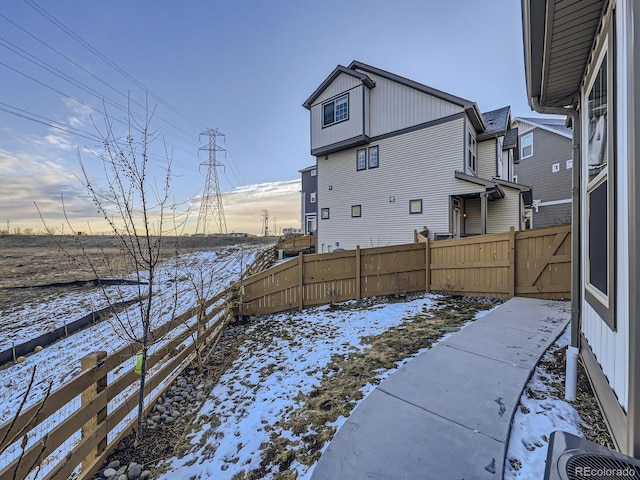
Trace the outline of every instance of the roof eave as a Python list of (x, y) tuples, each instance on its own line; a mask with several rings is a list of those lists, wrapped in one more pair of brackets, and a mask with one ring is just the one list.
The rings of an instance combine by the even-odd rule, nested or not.
[(365, 74), (356, 71), (350, 68), (345, 67), (339, 64), (302, 105), (306, 109), (310, 110), (313, 103), (332, 82), (342, 73), (352, 76), (360, 80), (363, 84), (369, 88), (375, 87), (375, 82)]

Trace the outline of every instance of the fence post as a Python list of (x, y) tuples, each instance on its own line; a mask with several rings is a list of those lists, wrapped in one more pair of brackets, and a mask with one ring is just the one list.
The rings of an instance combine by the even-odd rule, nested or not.
[(302, 251), (300, 251), (298, 256), (299, 268), (299, 303), (298, 307), (299, 311), (303, 311), (304, 301), (304, 269), (303, 265), (304, 263), (304, 259)]
[(509, 232), (509, 247), (508, 252), (509, 268), (508, 272), (509, 292), (509, 298), (513, 298), (515, 295), (515, 245), (515, 229), (512, 225)]
[(357, 300), (361, 299), (361, 255), (360, 246), (358, 245), (356, 246), (355, 257), (355, 299)]
[[(81, 400), (83, 406), (94, 401), (98, 394), (106, 388), (107, 384), (107, 371), (104, 365), (104, 360), (107, 356), (107, 351), (100, 351), (89, 354), (81, 359), (81, 370), (96, 369), (103, 369), (102, 373), (98, 380), (81, 393)], [(83, 426), (81, 431), (83, 439), (89, 437), (98, 426), (107, 419), (107, 399), (105, 397), (100, 409), (96, 415), (88, 420)], [(107, 431), (104, 437), (99, 442), (96, 447), (93, 448), (82, 462), (82, 471), (86, 471), (95, 459), (106, 449), (107, 443)]]
[(430, 275), (430, 241), (427, 236), (425, 243), (425, 289), (426, 293), (430, 293), (430, 280), (431, 282)]

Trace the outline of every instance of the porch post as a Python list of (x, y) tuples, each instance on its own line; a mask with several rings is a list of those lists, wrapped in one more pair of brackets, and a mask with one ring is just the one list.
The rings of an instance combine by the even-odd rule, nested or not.
[(484, 236), (487, 232), (487, 201), (488, 203), (487, 196), (488, 195), (485, 191), (480, 194), (481, 206), (481, 232)]

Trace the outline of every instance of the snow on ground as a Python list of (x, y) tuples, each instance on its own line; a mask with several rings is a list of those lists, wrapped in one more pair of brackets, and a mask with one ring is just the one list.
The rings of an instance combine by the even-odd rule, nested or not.
[[(193, 449), (183, 458), (173, 458), (168, 461), (168, 469), (160, 478), (164, 479), (185, 478), (228, 478), (259, 467), (263, 445), (268, 443), (275, 429), (279, 436), (293, 439), (307, 433), (297, 434), (289, 430), (277, 432), (277, 421), (287, 418), (298, 405), (296, 398), (299, 394), (308, 394), (319, 385), (324, 369), (335, 355), (347, 355), (366, 348), (362, 338), (379, 334), (428, 309), (433, 305), (434, 296), (427, 294), (424, 298), (404, 303), (385, 304), (358, 310), (332, 311), (327, 307), (261, 317), (247, 332), (249, 339), (242, 344), (240, 356), (220, 379), (196, 417), (200, 430), (189, 438)], [(301, 480), (309, 478), (314, 468), (294, 462), (291, 466)], [(251, 335), (257, 331), (268, 331), (269, 335)], [(368, 385), (362, 389), (366, 395), (374, 386)], [(391, 371), (380, 372), (379, 378), (385, 378)], [(338, 427), (346, 420), (342, 417), (334, 426)]]
[[(582, 428), (587, 426), (573, 406), (555, 395), (549, 383), (563, 381), (555, 375), (546, 371), (543, 366), (538, 364), (530, 381), (521, 397), (521, 403), (514, 416), (506, 458), (504, 473), (504, 480), (527, 479), (542, 479), (544, 475), (548, 442), (551, 432), (561, 430), (582, 437)], [(570, 326), (564, 332), (554, 344), (564, 349), (570, 342)], [(515, 469), (508, 459), (517, 459), (520, 465)], [(544, 359), (550, 358), (550, 353), (546, 352)]]
[[(105, 350), (110, 354), (131, 341), (124, 335), (116, 335), (114, 330), (118, 327), (108, 320), (86, 328), (28, 356), (25, 362), (14, 364), (0, 370), (0, 424), (4, 423), (15, 413), (28, 385), (33, 367), (37, 367), (36, 380), (26, 407), (43, 397), (49, 383), (52, 382), (54, 390), (80, 372), (80, 359), (91, 352)], [(210, 298), (239, 278), (241, 268), (253, 262), (261, 248), (232, 248), (221, 252), (201, 252), (185, 255), (177, 269), (167, 264), (158, 276), (166, 290), (155, 301), (155, 310), (158, 314), (157, 325), (169, 320), (175, 299), (177, 315), (196, 305), (196, 299), (191, 282), (185, 270), (196, 271), (207, 286)], [(84, 294), (96, 302), (89, 310), (105, 307), (106, 303), (101, 293), (95, 291), (64, 296), (54, 305), (63, 314), (56, 316), (54, 325), (60, 326), (75, 320), (87, 314), (87, 304), (80, 301)], [(52, 326), (40, 326), (36, 316), (28, 315), (32, 308), (28, 306), (24, 312), (14, 312), (0, 319), (0, 325), (6, 325), (19, 319), (20, 328), (11, 334), (10, 341), (26, 336), (22, 331), (38, 336)], [(115, 295), (125, 297), (133, 291), (131, 286), (113, 287), (119, 289)], [(134, 304), (123, 313), (136, 319), (138, 306)], [(45, 311), (51, 311), (52, 305), (46, 304), (39, 307)]]

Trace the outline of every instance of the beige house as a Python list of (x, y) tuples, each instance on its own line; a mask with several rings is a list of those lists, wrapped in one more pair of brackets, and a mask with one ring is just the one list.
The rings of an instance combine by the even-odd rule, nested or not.
[(506, 231), (511, 227), (522, 228), (524, 209), (531, 201), (531, 188), (513, 182), (514, 162), (517, 158), (517, 130), (510, 130), (511, 115), (510, 106), (482, 114), (475, 103), (354, 60), (348, 67), (338, 66), (302, 105), (311, 112), (311, 154), (316, 157), (318, 218), (317, 233), (317, 252), (404, 243), (413, 242), (413, 231), (427, 227), (431, 238), (446, 238)]

